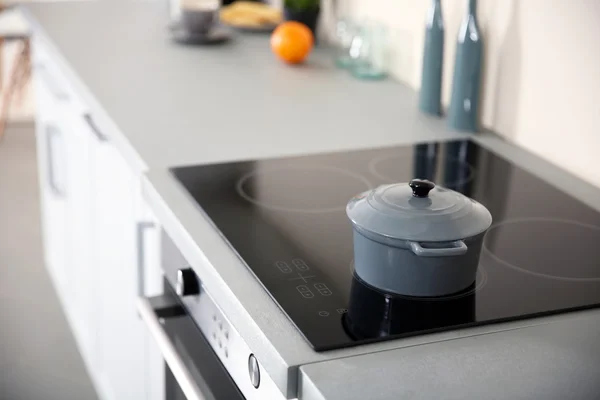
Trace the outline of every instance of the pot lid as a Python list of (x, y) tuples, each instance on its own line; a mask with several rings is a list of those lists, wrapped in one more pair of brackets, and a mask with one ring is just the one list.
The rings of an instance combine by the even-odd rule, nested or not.
[(395, 239), (402, 239), (427, 242), (451, 241), (474, 236), (487, 230), (493, 221), (490, 213), (483, 205), (468, 197), (452, 190), (437, 186), (428, 180), (414, 179), (408, 183), (384, 185), (372, 190), (364, 192), (351, 199), (346, 208), (347, 214), (354, 225), (363, 230)]

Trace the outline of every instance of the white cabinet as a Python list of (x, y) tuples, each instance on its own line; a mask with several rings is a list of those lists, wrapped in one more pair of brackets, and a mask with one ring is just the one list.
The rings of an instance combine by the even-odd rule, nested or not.
[[(93, 225), (94, 265), (98, 278), (95, 284), (99, 290), (101, 303), (98, 318), (98, 356), (94, 364), (107, 386), (106, 391), (111, 399), (163, 399), (162, 380), (163, 361), (159, 351), (154, 346), (145, 326), (138, 316), (135, 307), (137, 297), (160, 290), (161, 275), (159, 263), (159, 233), (158, 224), (142, 200), (140, 182), (121, 155), (110, 143), (99, 141), (93, 149), (92, 157), (94, 190), (93, 213), (95, 217)], [(156, 383), (157, 375), (162, 381)]]
[[(146, 296), (154, 296), (162, 294), (162, 271), (160, 263), (161, 231), (159, 224), (149, 207), (143, 200), (143, 196), (138, 196), (139, 203), (138, 209), (138, 238), (139, 242), (138, 265), (138, 271), (142, 272), (138, 294)], [(145, 325), (141, 328), (145, 336), (146, 372), (146, 400), (165, 400), (165, 381), (164, 360), (160, 351), (157, 346), (155, 340)]]
[(36, 131), (39, 179), (41, 198), (41, 209), (45, 262), (56, 287), (58, 291), (67, 286), (67, 266), (69, 262), (67, 248), (68, 239), (67, 218), (67, 199), (68, 193), (66, 171), (66, 133), (60, 123), (59, 108), (52, 96), (48, 91), (40, 77), (36, 75), (34, 79), (36, 90), (36, 101), (38, 110)]
[(42, 222), (46, 263), (69, 321), (81, 347), (82, 355), (92, 352), (94, 338), (93, 327), (89, 320), (92, 308), (90, 307), (91, 289), (89, 282), (89, 273), (92, 268), (91, 247), (91, 237), (92, 215), (90, 211), (92, 192), (89, 158), (92, 138), (76, 123), (77, 109), (69, 97), (60, 91), (57, 81), (46, 66), (37, 64), (35, 68), (34, 83), (37, 112), (36, 123), (40, 188), (43, 220)]
[(91, 157), (95, 143), (95, 138), (90, 132), (77, 108), (69, 105), (61, 116), (63, 123), (69, 133), (66, 147), (67, 151), (69, 196), (67, 202), (67, 225), (70, 237), (67, 248), (70, 259), (70, 264), (68, 268), (69, 284), (63, 291), (65, 299), (65, 303), (72, 327), (75, 331), (82, 353), (91, 357), (96, 353), (96, 320), (98, 312), (98, 297), (99, 293), (95, 284), (95, 270), (93, 232), (94, 216), (92, 210), (95, 192), (92, 176), (92, 168)]
[(98, 362), (111, 385), (112, 399), (144, 399), (144, 348), (144, 332), (136, 313), (135, 302), (140, 275), (137, 266), (138, 225), (134, 219), (137, 194), (139, 190), (137, 177), (132, 174), (120, 154), (108, 143), (103, 143), (94, 148), (94, 174), (95, 194), (94, 215), (99, 216), (94, 224), (95, 260), (95, 268), (102, 270), (101, 280), (96, 282), (102, 294), (102, 307), (99, 317), (99, 330), (102, 340)]
[(158, 400), (164, 397), (163, 361), (136, 312), (135, 301), (138, 296), (158, 294), (161, 290), (162, 275), (160, 267), (160, 230), (156, 220), (142, 199), (139, 173), (133, 170), (110, 140), (112, 132), (104, 132), (96, 126), (92, 114), (77, 98), (68, 80), (34, 40), (34, 83), (36, 102), (37, 137), (44, 239), (46, 262), (82, 355), (101, 400)]

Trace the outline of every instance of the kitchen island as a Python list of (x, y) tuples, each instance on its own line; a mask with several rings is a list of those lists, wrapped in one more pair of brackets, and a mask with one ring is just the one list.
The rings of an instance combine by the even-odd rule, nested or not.
[[(259, 35), (239, 36), (223, 47), (194, 48), (175, 45), (168, 39), (168, 8), (161, 2), (128, 1), (124, 2), (89, 2), (28, 5), (23, 11), (32, 24), (34, 72), (38, 105), (38, 139), (47, 263), (100, 396), (105, 399), (162, 399), (162, 359), (135, 313), (135, 297), (159, 294), (161, 282), (159, 243), (162, 226), (209, 289), (212, 297), (258, 359), (262, 369), (284, 397), (305, 399), (374, 398), (382, 382), (387, 382), (380, 398), (395, 394), (420, 398), (445, 397), (454, 383), (421, 386), (416, 376), (409, 382), (401, 379), (408, 369), (421, 371), (421, 376), (447, 375), (446, 365), (464, 365), (464, 370), (454, 371), (458, 381), (470, 376), (477, 388), (464, 394), (478, 399), (491, 379), (500, 387), (511, 384), (522, 392), (494, 394), (495, 398), (514, 397), (531, 390), (547, 398), (567, 396), (546, 380), (558, 374), (573, 376), (577, 371), (581, 384), (568, 389), (582, 398), (592, 390), (590, 374), (600, 366), (600, 358), (592, 349), (600, 334), (600, 312), (590, 311), (447, 332), (318, 353), (310, 347), (265, 290), (201, 213), (168, 171), (168, 167), (388, 146), (436, 140), (469, 138), (468, 134), (449, 131), (442, 120), (417, 113), (417, 93), (393, 81), (361, 82), (332, 67), (330, 52), (317, 48), (306, 67), (291, 68), (276, 61), (268, 49), (268, 39)], [(501, 155), (600, 211), (600, 191), (490, 133), (481, 133), (473, 139), (482, 146)], [(435, 347), (452, 341), (473, 357), (468, 364), (456, 354)], [(525, 355), (518, 370), (511, 368), (512, 350)], [(544, 336), (544, 346), (511, 346)], [(432, 362), (396, 365), (405, 356)], [(577, 343), (564, 341), (565, 331), (576, 330)], [(441, 353), (456, 362), (445, 365), (435, 357)], [(552, 362), (556, 369), (547, 372), (541, 367)], [(570, 361), (559, 365), (556, 358)]]

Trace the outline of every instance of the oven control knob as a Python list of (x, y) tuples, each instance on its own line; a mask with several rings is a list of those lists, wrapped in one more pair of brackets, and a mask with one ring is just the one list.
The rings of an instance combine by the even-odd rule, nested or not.
[(184, 269), (179, 269), (177, 274), (176, 293), (180, 296), (185, 296), (198, 295), (200, 291), (198, 279), (193, 269), (189, 268), (182, 268)]
[(259, 365), (257, 360), (253, 354), (250, 354), (249, 358), (248, 359), (248, 367), (249, 375), (252, 385), (256, 388), (258, 388), (260, 384), (260, 372)]

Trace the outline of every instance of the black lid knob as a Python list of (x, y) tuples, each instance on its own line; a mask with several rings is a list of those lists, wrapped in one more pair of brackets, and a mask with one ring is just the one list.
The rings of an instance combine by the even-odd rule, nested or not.
[(428, 197), (429, 192), (435, 187), (434, 183), (428, 180), (424, 179), (414, 179), (409, 182), (409, 185), (412, 189), (414, 197), (420, 197), (418, 198)]

